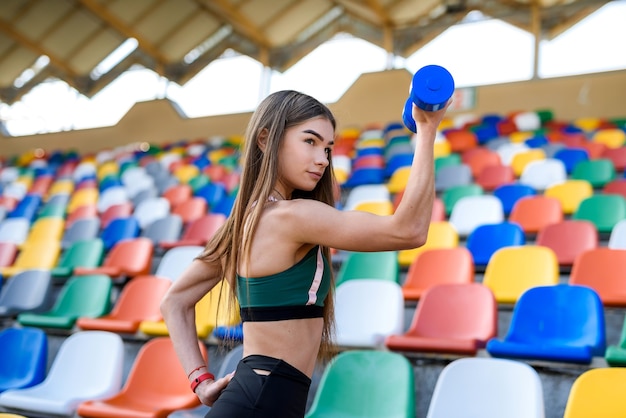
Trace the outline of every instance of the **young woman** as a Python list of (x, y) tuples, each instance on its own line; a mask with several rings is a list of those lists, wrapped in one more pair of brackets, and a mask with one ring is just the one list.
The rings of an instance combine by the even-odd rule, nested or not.
[[(318, 359), (328, 359), (332, 356), (333, 300), (333, 281), (329, 257), (329, 248), (351, 251), (386, 251), (413, 248), (423, 245), (427, 236), (434, 194), (433, 144), (438, 126), (446, 111), (426, 112), (413, 105), (413, 115), (419, 132), (410, 177), (401, 201), (393, 215), (384, 217), (364, 212), (336, 210), (334, 206), (331, 155), (335, 137), (336, 121), (328, 108), (310, 96), (294, 91), (280, 91), (267, 97), (253, 114), (246, 133), (240, 189), (231, 215), (202, 253), (173, 284), (162, 303), (162, 312), (176, 351), (191, 383), (191, 388), (203, 403), (212, 407), (207, 417), (303, 418), (312, 375)], [(210, 374), (199, 349), (195, 325), (195, 303), (223, 279), (236, 291), (244, 329), (244, 357), (234, 373), (219, 379)]]

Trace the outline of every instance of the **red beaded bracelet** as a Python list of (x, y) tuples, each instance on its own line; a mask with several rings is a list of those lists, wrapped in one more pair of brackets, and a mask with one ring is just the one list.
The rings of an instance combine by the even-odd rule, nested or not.
[(206, 380), (215, 380), (215, 376), (212, 374), (207, 372), (200, 375), (193, 379), (190, 386), (193, 393), (194, 392), (195, 394), (195, 391), (198, 385), (202, 382)]

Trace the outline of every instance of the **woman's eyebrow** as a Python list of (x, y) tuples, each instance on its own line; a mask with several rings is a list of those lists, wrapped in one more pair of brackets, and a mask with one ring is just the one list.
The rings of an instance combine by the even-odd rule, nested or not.
[[(316, 137), (322, 142), (324, 142), (324, 138), (317, 132), (315, 130), (309, 129), (307, 129), (301, 132), (305, 133), (310, 134)], [(334, 140), (330, 140), (328, 144), (330, 145), (334, 145)]]

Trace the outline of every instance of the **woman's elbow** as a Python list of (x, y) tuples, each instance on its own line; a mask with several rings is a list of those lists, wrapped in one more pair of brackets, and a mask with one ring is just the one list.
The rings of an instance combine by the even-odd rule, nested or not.
[(407, 249), (417, 248), (421, 247), (426, 243), (428, 235), (428, 227), (416, 227), (406, 231), (405, 230), (406, 234), (404, 238), (406, 245)]

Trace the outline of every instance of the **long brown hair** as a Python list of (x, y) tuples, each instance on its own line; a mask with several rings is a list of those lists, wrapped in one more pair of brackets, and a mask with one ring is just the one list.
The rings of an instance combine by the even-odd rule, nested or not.
[[(236, 275), (238, 263), (241, 256), (248, 258), (251, 241), (257, 227), (264, 205), (253, 205), (252, 202), (266, 202), (272, 192), (278, 178), (279, 150), (287, 129), (311, 119), (321, 117), (327, 119), (336, 130), (336, 122), (330, 110), (317, 100), (307, 95), (296, 91), (286, 90), (271, 94), (262, 101), (250, 119), (245, 135), (241, 178), (238, 192), (231, 213), (226, 222), (208, 243), (205, 249), (198, 258), (210, 262), (219, 262), (223, 271), (223, 277), (230, 285), (232, 295), (230, 309), (236, 309)], [(319, 356), (322, 360), (329, 360), (336, 352), (333, 341), (334, 325), (334, 279), (331, 268), (331, 283), (330, 290), (324, 302), (324, 325)], [(331, 157), (330, 162), (318, 184), (312, 191), (294, 190), (292, 198), (314, 199), (334, 206), (334, 176)], [(266, 135), (265, 152), (259, 149), (259, 135)], [(330, 263), (330, 248), (321, 247), (325, 256)]]

